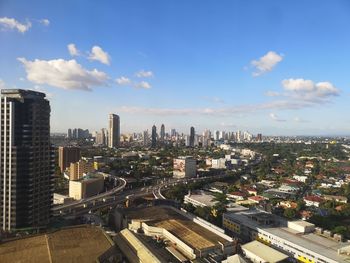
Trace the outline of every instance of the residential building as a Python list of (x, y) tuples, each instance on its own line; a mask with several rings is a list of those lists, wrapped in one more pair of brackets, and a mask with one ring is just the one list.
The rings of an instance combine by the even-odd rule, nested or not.
[(81, 156), (81, 152), (79, 147), (70, 146), (66, 147), (61, 146), (58, 150), (59, 154), (59, 166), (62, 173), (66, 170), (66, 168), (70, 166), (71, 163), (77, 162), (79, 161)]
[(45, 226), (49, 222), (53, 200), (54, 152), (50, 142), (50, 105), (44, 93), (34, 91), (18, 89), (3, 89), (1, 92), (1, 102), (0, 106), (1, 112), (0, 121), (1, 127), (0, 146), (0, 209), (1, 213), (0, 222), (2, 230), (9, 230), (26, 227), (40, 227)]
[(186, 157), (179, 157), (173, 160), (173, 175), (175, 178), (194, 177), (196, 176), (196, 160), (189, 156), (184, 156)]
[(119, 147), (120, 143), (120, 118), (118, 115), (114, 114), (110, 114), (109, 117), (109, 127), (108, 136), (109, 134), (108, 144), (109, 148), (115, 148)]
[(83, 177), (86, 174), (95, 171), (94, 162), (90, 160), (82, 159), (75, 163), (71, 163), (70, 165), (69, 174), (69, 179), (72, 180), (77, 180)]
[(312, 206), (319, 207), (320, 205), (324, 200), (324, 199), (318, 196), (306, 196), (304, 197), (305, 205), (308, 206)]

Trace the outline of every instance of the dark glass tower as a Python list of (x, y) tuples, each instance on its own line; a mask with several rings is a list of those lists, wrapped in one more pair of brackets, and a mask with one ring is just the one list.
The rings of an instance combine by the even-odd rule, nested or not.
[(165, 139), (165, 128), (164, 124), (161, 125), (160, 135), (160, 139), (163, 143)]
[(50, 142), (50, 108), (49, 101), (45, 99), (45, 94), (33, 91), (16, 89), (12, 90), (1, 90), (1, 114), (0, 121), (1, 125), (0, 150), (0, 209), (1, 213), (0, 222), (3, 230), (12, 230), (17, 228), (30, 227), (40, 227), (44, 226), (49, 222), (53, 197), (54, 152)]
[(195, 129), (196, 128), (192, 127), (190, 129), (190, 134), (189, 145), (190, 147), (194, 147), (195, 137)]
[(157, 129), (155, 125), (152, 126), (151, 142), (151, 147), (154, 148), (156, 147), (157, 141)]

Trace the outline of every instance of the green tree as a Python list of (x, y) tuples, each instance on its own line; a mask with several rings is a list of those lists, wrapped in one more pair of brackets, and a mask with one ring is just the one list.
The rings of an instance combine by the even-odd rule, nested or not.
[(296, 216), (296, 210), (291, 208), (286, 208), (288, 209), (285, 209), (283, 214), (284, 216), (285, 217), (289, 219), (294, 219)]

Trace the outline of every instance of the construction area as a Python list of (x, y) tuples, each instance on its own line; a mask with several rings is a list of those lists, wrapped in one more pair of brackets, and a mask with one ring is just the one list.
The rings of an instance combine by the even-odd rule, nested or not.
[[(119, 216), (116, 221), (119, 223), (119, 231), (126, 228), (135, 234), (133, 240), (135, 235), (142, 234), (153, 238), (164, 244), (166, 250), (174, 256), (177, 260), (181, 261), (192, 260), (211, 256), (221, 258), (234, 253), (234, 244), (232, 239), (205, 221), (201, 222), (197, 222), (183, 211), (167, 206), (153, 206), (151, 207), (122, 209), (117, 212)], [(131, 235), (125, 232), (123, 239), (127, 240), (126, 235)], [(119, 245), (117, 240), (118, 247)]]
[(43, 263), (48, 262), (54, 263), (59, 262), (103, 262), (109, 259), (116, 258), (117, 254), (112, 240), (105, 234), (103, 230), (98, 227), (86, 226), (78, 226), (59, 230), (51, 233), (28, 237), (6, 242), (0, 244), (0, 262), (31, 262), (35, 263), (39, 262)]

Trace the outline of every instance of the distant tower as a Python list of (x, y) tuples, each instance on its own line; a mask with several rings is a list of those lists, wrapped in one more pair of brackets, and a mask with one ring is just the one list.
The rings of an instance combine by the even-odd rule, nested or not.
[(151, 145), (154, 149), (155, 148), (157, 143), (157, 129), (155, 125), (152, 126), (152, 131), (151, 140), (152, 138)]
[(160, 139), (163, 143), (165, 139), (165, 128), (164, 124), (161, 125), (160, 135)]
[(195, 141), (195, 129), (196, 128), (192, 127), (191, 126), (190, 131), (189, 146), (192, 147), (194, 147)]
[(118, 115), (114, 114), (110, 114), (109, 117), (109, 134), (108, 147), (111, 148), (119, 147), (120, 141), (120, 119)]
[(72, 138), (72, 129), (68, 129), (67, 138), (70, 139)]

